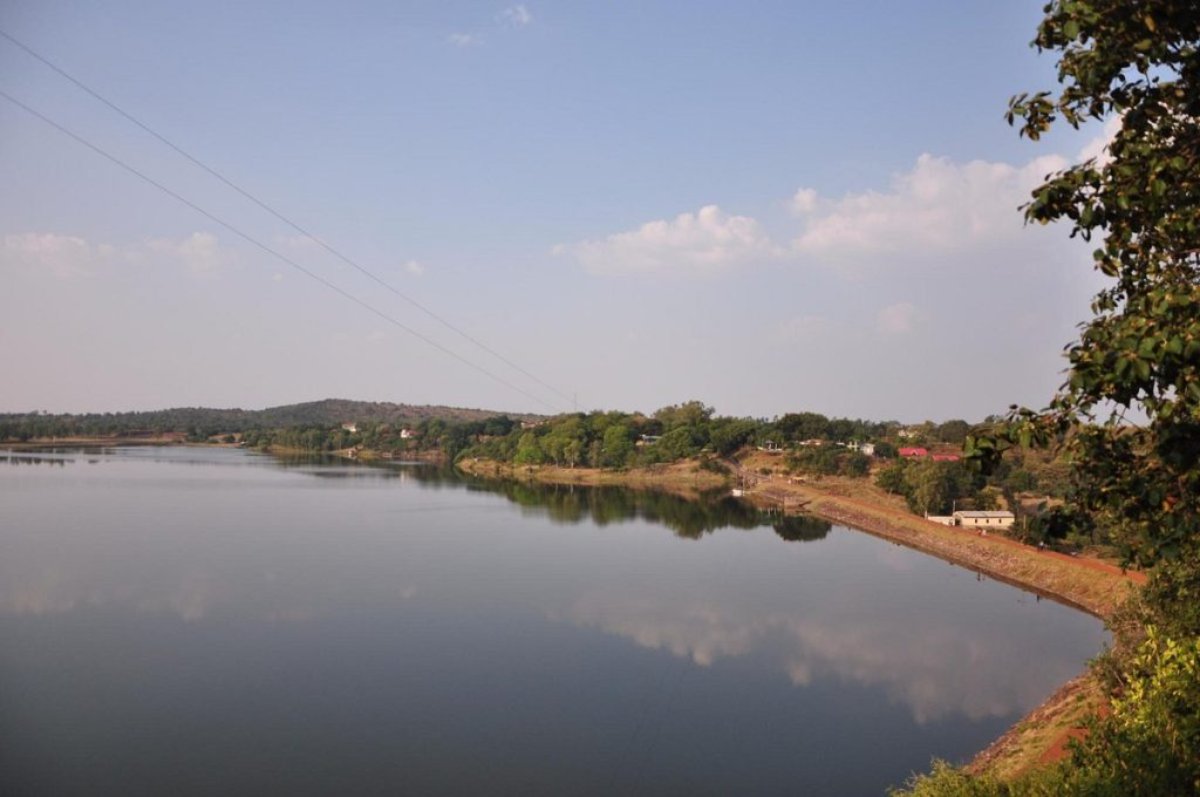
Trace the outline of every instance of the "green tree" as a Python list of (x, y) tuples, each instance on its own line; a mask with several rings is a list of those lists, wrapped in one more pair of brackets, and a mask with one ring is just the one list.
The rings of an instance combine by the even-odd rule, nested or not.
[(830, 446), (813, 446), (800, 448), (788, 454), (786, 460), (789, 467), (800, 472), (817, 475), (831, 475), (837, 473), (839, 469), (839, 455), (837, 450)]
[(527, 431), (521, 437), (513, 460), (516, 465), (537, 465), (545, 461), (545, 455), (537, 437), (532, 431)]
[(778, 442), (789, 441), (793, 442), (811, 439), (823, 439), (827, 437), (830, 429), (830, 421), (826, 416), (816, 413), (805, 412), (786, 414), (777, 420), (774, 425), (783, 440)]
[(909, 466), (905, 474), (905, 495), (913, 511), (922, 514), (939, 513), (951, 503), (950, 489), (939, 463), (926, 459)]
[(876, 479), (876, 485), (888, 492), (899, 495), (904, 495), (907, 490), (907, 484), (905, 476), (909, 463), (905, 460), (898, 460), (880, 471)]
[(690, 426), (680, 426), (669, 431), (653, 446), (667, 462), (693, 456), (699, 452), (705, 441), (699, 430)]
[(839, 471), (844, 475), (861, 478), (869, 474), (871, 461), (869, 457), (857, 452), (852, 452), (843, 456), (839, 462)]
[(1111, 719), (1092, 728), (1092, 737), (1080, 752), (1069, 782), (1087, 785), (1102, 783), (1111, 794), (1142, 795), (1195, 794), (1200, 791), (1200, 678), (1200, 639), (1193, 637), (1185, 641), (1167, 639), (1152, 628), (1131, 662), (1123, 693), (1113, 704)]
[(673, 405), (661, 408), (654, 413), (654, 418), (663, 424), (663, 428), (667, 431), (682, 427), (696, 427), (706, 423), (712, 416), (714, 411), (712, 407), (704, 405), (702, 401), (692, 400), (679, 405)]
[(710, 438), (710, 443), (717, 454), (723, 457), (732, 456), (744, 445), (750, 441), (758, 430), (759, 424), (754, 421), (746, 419), (721, 419), (720, 422), (714, 422)]
[(582, 437), (575, 437), (567, 440), (563, 447), (563, 457), (566, 465), (570, 468), (574, 468), (582, 460), (585, 449), (585, 444)]
[(934, 432), (934, 437), (939, 441), (944, 443), (957, 444), (963, 443), (971, 428), (970, 424), (963, 420), (956, 419), (947, 421), (939, 425)]
[(1043, 777), (1040, 784), (952, 784), (961, 774), (942, 769), (915, 785), (913, 793), (1147, 795), (1200, 793), (1200, 622), (1196, 596), (1200, 590), (1200, 264), (1200, 12), (1194, 0), (1054, 0), (1048, 4), (1033, 45), (1058, 54), (1059, 90), (1018, 95), (1010, 104), (1008, 120), (1034, 141), (1062, 121), (1075, 128), (1089, 121), (1113, 120), (1118, 125), (1104, 156), (1089, 159), (1047, 177), (1024, 210), (1029, 222), (1068, 224), (1072, 236), (1099, 243), (1093, 254), (1095, 267), (1109, 280), (1092, 302), (1093, 316), (1068, 350), (1068, 378), (1045, 411), (1015, 410), (994, 433), (966, 438), (967, 457), (986, 468), (995, 464), (1007, 446), (1061, 442), (1070, 453), (1072, 497), (1066, 511), (1049, 515), (1047, 523), (1103, 524), (1118, 542), (1127, 561), (1155, 568), (1145, 594), (1149, 617), (1164, 623), (1116, 673), (1120, 688), (1109, 718), (1096, 721), (1070, 762)]
[(632, 432), (626, 424), (616, 424), (606, 428), (603, 437), (603, 465), (610, 467), (623, 467), (627, 465), (634, 451), (634, 445), (632, 439)]
[[(1008, 119), (1035, 141), (1060, 120), (1076, 128), (1089, 120), (1120, 120), (1105, 157), (1086, 160), (1050, 176), (1025, 208), (1026, 219), (1036, 223), (1067, 222), (1073, 237), (1102, 240), (1094, 252), (1095, 267), (1111, 280), (1093, 301), (1094, 316), (1068, 351), (1068, 378), (1046, 412), (1015, 411), (999, 437), (968, 441), (968, 454), (989, 462), (1007, 445), (1065, 438), (1071, 448), (1077, 504), (1113, 527), (1127, 561), (1147, 565), (1166, 560), (1159, 577), (1197, 566), (1200, 515), (1200, 284), (1200, 13), (1191, 0), (1057, 0), (1048, 5), (1034, 44), (1038, 49), (1058, 52), (1060, 91), (1018, 95), (1011, 102)], [(1131, 423), (1130, 409), (1143, 413), (1145, 423)]]
[(949, 512), (956, 500), (969, 496), (973, 493), (970, 475), (960, 462), (939, 462), (928, 458), (911, 464), (904, 472), (905, 496), (913, 512), (940, 514)]

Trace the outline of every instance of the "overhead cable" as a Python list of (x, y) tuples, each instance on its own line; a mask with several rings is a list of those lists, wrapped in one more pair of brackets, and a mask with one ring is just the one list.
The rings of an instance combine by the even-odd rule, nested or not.
[(344, 263), (355, 269), (412, 306), (519, 373), (566, 400), (573, 401), (572, 397), (551, 385), (433, 311), (329, 244), (198, 158), (194, 156), (151, 127), (75, 77), (65, 70), (1, 28), (0, 35), (55, 72), (190, 162), (291, 228), (312, 241)]
[(310, 270), (227, 221), (208, 211), (88, 140), (0, 89), (0, 97), (6, 100), (135, 176), (258, 248), (380, 318), (424, 342), (430, 346), (499, 383), (551, 409), (561, 409), (459, 354)]

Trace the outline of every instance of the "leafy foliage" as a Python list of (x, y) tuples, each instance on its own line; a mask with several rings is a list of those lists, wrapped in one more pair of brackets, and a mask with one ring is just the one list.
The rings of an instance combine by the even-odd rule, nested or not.
[(1062, 120), (1075, 128), (1088, 121), (1114, 119), (1120, 123), (1105, 156), (1090, 159), (1047, 177), (1024, 210), (1029, 222), (1069, 224), (1072, 237), (1103, 240), (1093, 254), (1096, 268), (1110, 280), (1092, 301), (1093, 318), (1081, 327), (1079, 340), (1067, 348), (1068, 378), (1046, 411), (1014, 409), (1005, 423), (990, 434), (968, 436), (965, 447), (971, 460), (986, 469), (995, 467), (1004, 451), (1016, 445), (1061, 445), (1073, 463), (1068, 506), (1054, 519), (1065, 525), (1102, 527), (1120, 547), (1127, 562), (1154, 568), (1141, 613), (1151, 624), (1133, 655), (1117, 656), (1105, 666), (1114, 674), (1111, 716), (1096, 720), (1070, 760), (1049, 770), (1008, 783), (970, 777), (944, 766), (911, 784), (911, 794), (1179, 795), (1200, 793), (1200, 461), (1200, 183), (1200, 11), (1193, 0), (1055, 0), (1047, 6), (1034, 46), (1058, 53), (1060, 91), (1015, 96), (1007, 118), (1033, 140)]
[[(1018, 95), (1012, 100), (1007, 118), (1035, 141), (1061, 119), (1075, 128), (1090, 120), (1120, 119), (1106, 156), (1092, 158), (1048, 177), (1025, 208), (1026, 218), (1035, 223), (1067, 222), (1073, 237), (1104, 239), (1094, 253), (1095, 266), (1112, 280), (1093, 300), (1094, 317), (1082, 327), (1079, 340), (1068, 348), (1068, 379), (1046, 412), (1014, 411), (1006, 428), (993, 437), (967, 440), (968, 451), (981, 462), (991, 462), (1008, 445), (1067, 441), (1075, 464), (1076, 503), (1114, 527), (1127, 561), (1145, 566), (1183, 556), (1200, 532), (1200, 326), (1200, 66), (1200, 16), (1194, 3), (1183, 0), (1060, 0), (1049, 5), (1034, 43), (1040, 50), (1058, 50), (1060, 91)], [(1146, 424), (1129, 423), (1129, 411), (1145, 413)]]
[[(794, 413), (772, 420), (716, 416), (712, 407), (695, 400), (661, 408), (649, 416), (638, 413), (606, 412), (579, 413), (556, 416), (527, 429), (516, 429), (507, 436), (476, 440), (463, 452), (467, 455), (519, 464), (549, 463), (570, 468), (579, 465), (610, 468), (649, 466), (701, 456), (711, 464), (711, 457), (730, 458), (745, 446), (765, 444), (768, 440), (778, 448), (794, 447), (805, 440), (818, 439), (834, 445), (795, 449), (790, 463), (800, 469), (814, 472), (864, 476), (869, 472), (870, 458), (835, 445), (839, 441), (867, 441), (895, 430), (899, 424), (845, 419), (831, 419), (817, 413)], [(534, 442), (543, 455), (540, 461), (534, 453)]]
[(1073, 755), (1056, 766), (1005, 783), (990, 777), (972, 777), (939, 761), (930, 774), (913, 779), (904, 793), (915, 797), (972, 796), (987, 797), (1058, 797), (1062, 795), (1087, 795), (1091, 797), (1157, 797), (1200, 793), (1200, 648), (1200, 639), (1172, 640), (1152, 630), (1126, 666), (1124, 694), (1113, 702), (1111, 717), (1093, 722), (1085, 739), (1076, 745)]
[(875, 483), (886, 491), (903, 496), (912, 511), (918, 514), (945, 514), (951, 511), (956, 501), (969, 499), (975, 508), (979, 508), (979, 496), (984, 485), (983, 480), (969, 472), (962, 462), (923, 459), (914, 461), (898, 460), (879, 472)]

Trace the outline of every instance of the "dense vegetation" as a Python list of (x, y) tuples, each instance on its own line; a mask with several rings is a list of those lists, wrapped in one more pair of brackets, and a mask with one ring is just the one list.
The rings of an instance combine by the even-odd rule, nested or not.
[[(313, 430), (329, 431), (340, 430), (342, 423), (351, 422), (362, 425), (387, 426), (397, 429), (426, 422), (440, 421), (447, 425), (468, 424), (487, 420), (501, 414), (493, 411), (449, 407), (326, 399), (259, 410), (192, 408), (180, 408), (143, 412), (68, 414), (29, 413), (0, 414), (0, 440), (25, 440), (70, 437), (96, 437), (148, 433), (183, 433), (194, 439), (206, 439), (212, 436), (256, 430), (300, 430), (313, 442)], [(329, 450), (345, 447), (323, 441), (302, 447), (312, 450)], [(532, 420), (539, 416), (516, 415), (517, 420)]]
[[(481, 441), (463, 454), (521, 465), (551, 464), (563, 467), (627, 468), (654, 465), (702, 455), (717, 459), (730, 457), (747, 445), (777, 450), (800, 450), (805, 442), (821, 441), (835, 462), (833, 473), (838, 471), (837, 461), (848, 453), (846, 444), (872, 441), (897, 434), (900, 423), (831, 418), (812, 412), (786, 414), (773, 420), (716, 416), (713, 409), (696, 400), (661, 408), (649, 416), (640, 413), (598, 412), (561, 415), (536, 424), (527, 424), (505, 436)], [(930, 434), (936, 436), (941, 429), (969, 429), (965, 421), (951, 421), (944, 425), (926, 424)], [(803, 470), (804, 462), (796, 459), (795, 466)], [(865, 475), (866, 471), (860, 466), (858, 475)], [(893, 445), (885, 453), (895, 454)]]
[(1058, 53), (1060, 91), (1014, 97), (1008, 118), (1033, 140), (1061, 121), (1076, 127), (1089, 120), (1121, 120), (1105, 159), (1092, 158), (1048, 177), (1025, 209), (1027, 219), (1041, 223), (1066, 221), (1075, 237), (1103, 239), (1094, 253), (1095, 265), (1110, 280), (1093, 302), (1094, 316), (1068, 351), (1068, 379), (1046, 411), (1017, 410), (993, 433), (967, 439), (967, 454), (986, 472), (1010, 446), (1060, 445), (1072, 461), (1070, 501), (1059, 514), (1062, 524), (1082, 529), (1102, 527), (1117, 543), (1126, 561), (1153, 569), (1143, 597), (1114, 628), (1118, 644), (1098, 670), (1109, 695), (1111, 715), (1094, 721), (1087, 737), (1063, 764), (1008, 782), (974, 778), (944, 765), (912, 785), (913, 795), (1179, 795), (1200, 793), (1200, 478), (1200, 198), (1200, 9), (1193, 0), (1056, 0), (1047, 6), (1034, 45)]
[(1110, 551), (1116, 541), (1106, 527), (1093, 525), (1084, 528), (1062, 522), (1060, 507), (1073, 496), (1068, 464), (1053, 452), (1010, 450), (985, 472), (966, 461), (938, 461), (931, 458), (897, 459), (879, 469), (874, 482), (888, 492), (902, 496), (914, 514), (944, 515), (954, 510), (991, 510), (1006, 509), (1014, 513), (1016, 522), (1007, 534), (1023, 541), (1053, 544), (1072, 549), (1094, 546)]
[[(698, 400), (663, 408), (650, 415), (609, 412), (557, 416), (540, 423), (514, 426), (509, 434), (479, 436), (459, 454), (523, 466), (622, 468), (647, 467), (697, 457), (700, 468), (729, 473), (727, 466), (746, 446), (780, 452), (778, 472), (816, 477), (834, 475), (855, 478), (875, 477), (877, 485), (904, 498), (916, 514), (945, 514), (954, 509), (1013, 509), (1020, 519), (1013, 532), (1025, 539), (1080, 544), (1104, 544), (1108, 540), (1094, 529), (1081, 539), (1048, 512), (1048, 502), (1068, 494), (1067, 467), (1051, 453), (1009, 451), (988, 474), (969, 469), (963, 461), (937, 461), (930, 457), (907, 459), (896, 457), (901, 446), (930, 446), (932, 451), (955, 452), (974, 427), (961, 419), (902, 428), (898, 423), (829, 418), (816, 412), (790, 413), (770, 421), (718, 416)], [(864, 442), (874, 446), (870, 455), (859, 450)], [(1021, 500), (1031, 494), (1041, 500)]]

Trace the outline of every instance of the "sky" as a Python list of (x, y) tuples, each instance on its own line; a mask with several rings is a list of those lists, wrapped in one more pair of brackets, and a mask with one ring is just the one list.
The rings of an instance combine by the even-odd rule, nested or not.
[[(1055, 87), (1053, 56), (1030, 48), (1043, 0), (763, 2), (204, 2), (12, 0), (0, 5), (0, 29), (242, 190), (237, 192), (5, 37), (1, 41), (0, 118), (0, 412), (145, 410), (179, 406), (258, 408), (331, 397), (547, 413), (599, 409), (643, 411), (698, 398), (723, 414), (766, 418), (798, 410), (879, 420), (979, 420), (1015, 404), (1043, 407), (1063, 380), (1063, 353), (1101, 283), (1086, 247), (1061, 228), (1025, 226), (1018, 208), (1045, 174), (1099, 151), (1111, 127), (1056, 132), (1035, 143), (1024, 140), (1002, 118), (1011, 94)], [(76, 139), (12, 102), (22, 102)]]

